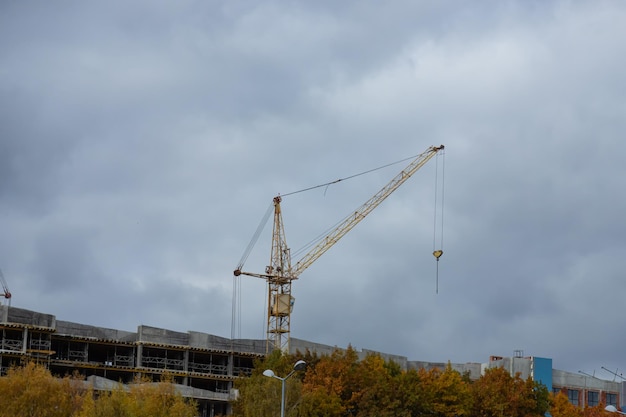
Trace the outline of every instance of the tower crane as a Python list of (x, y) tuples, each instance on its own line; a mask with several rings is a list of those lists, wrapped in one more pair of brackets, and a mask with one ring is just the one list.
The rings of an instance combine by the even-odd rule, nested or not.
[(9, 306), (10, 304), (10, 300), (12, 296), (11, 292), (9, 291), (8, 286), (5, 279), (1, 269), (0, 270), (0, 283), (2, 286), (3, 293), (0, 296), (2, 296), (6, 299), (9, 300)]
[[(286, 243), (281, 208), (281, 197), (277, 196), (273, 198), (274, 216), (270, 262), (263, 273), (243, 272), (241, 263), (234, 271), (235, 277), (244, 275), (266, 279), (268, 286), (267, 337), (266, 352), (277, 349), (288, 352), (290, 339), (290, 321), (294, 298), (290, 295), (293, 281), (299, 278), (300, 274), (310, 266), (379, 205), (384, 200), (433, 157), (439, 152), (443, 150), (444, 145), (430, 147), (417, 157), (378, 192), (348, 216), (333, 229), (315, 246), (292, 266), (290, 250)], [(438, 259), (443, 254), (442, 250), (437, 250), (432, 254)]]

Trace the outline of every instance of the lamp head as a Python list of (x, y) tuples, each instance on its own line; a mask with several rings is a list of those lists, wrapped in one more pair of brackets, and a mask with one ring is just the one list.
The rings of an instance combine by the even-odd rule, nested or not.
[(296, 371), (301, 371), (305, 369), (307, 365), (307, 363), (306, 362), (302, 360), (298, 360), (294, 365), (293, 369)]
[(275, 377), (275, 373), (270, 369), (266, 369), (268, 370), (263, 371), (263, 375), (267, 377)]

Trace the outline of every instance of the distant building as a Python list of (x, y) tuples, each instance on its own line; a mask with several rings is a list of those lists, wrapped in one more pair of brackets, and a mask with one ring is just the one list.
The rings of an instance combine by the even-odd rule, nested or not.
[(530, 377), (534, 380), (542, 383), (552, 392), (556, 394), (560, 392), (566, 395), (571, 403), (582, 408), (601, 404), (614, 406), (621, 410), (624, 406), (623, 400), (626, 390), (626, 384), (622, 381), (609, 381), (582, 374), (552, 369), (552, 359), (536, 357), (526, 357), (520, 355), (511, 357), (491, 356), (488, 363), (483, 365), (488, 368), (499, 367), (507, 369), (513, 376), (518, 372), (523, 379)]
[[(0, 309), (0, 375), (4, 375), (11, 365), (33, 359), (45, 364), (54, 375), (64, 375), (78, 372), (97, 390), (112, 390), (120, 383), (127, 384), (139, 376), (156, 381), (166, 373), (172, 376), (178, 390), (183, 396), (193, 398), (198, 402), (203, 417), (230, 413), (230, 402), (237, 397), (232, 383), (238, 378), (247, 376), (252, 372), (255, 359), (265, 356), (266, 340), (238, 339), (234, 340), (200, 332), (180, 332), (140, 325), (135, 333), (58, 320), (53, 315), (2, 305)], [(562, 392), (568, 396), (570, 402), (581, 407), (602, 404), (623, 408), (626, 389), (624, 382), (607, 381), (593, 377), (552, 369), (552, 358), (526, 357), (517, 353), (512, 357), (491, 356), (488, 363), (449, 364), (453, 369), (476, 380), (489, 368), (503, 367), (513, 375), (519, 373), (524, 380), (529, 377), (544, 384), (551, 392)], [(394, 361), (403, 369), (444, 369), (448, 363), (409, 361), (406, 357), (361, 349), (356, 351), (361, 359), (374, 352), (389, 361)], [(290, 344), (291, 353), (310, 351), (320, 355), (332, 353), (337, 347), (292, 338)]]

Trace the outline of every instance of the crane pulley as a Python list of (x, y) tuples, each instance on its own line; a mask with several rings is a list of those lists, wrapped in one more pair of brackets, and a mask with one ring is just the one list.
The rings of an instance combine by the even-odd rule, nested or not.
[[(285, 352), (289, 351), (291, 313), (294, 299), (291, 294), (292, 281), (296, 280), (301, 274), (379, 205), (384, 200), (397, 189), (427, 162), (445, 147), (441, 145), (430, 147), (416, 158), (377, 193), (349, 215), (325, 236), (320, 242), (292, 266), (290, 250), (286, 242), (280, 203), (282, 199), (279, 195), (273, 198), (274, 218), (270, 264), (266, 268), (264, 273), (245, 272), (241, 270), (242, 262), (234, 271), (235, 277), (244, 275), (266, 279), (268, 286), (267, 339), (266, 351), (279, 349)], [(434, 255), (438, 260), (443, 252), (439, 250)]]

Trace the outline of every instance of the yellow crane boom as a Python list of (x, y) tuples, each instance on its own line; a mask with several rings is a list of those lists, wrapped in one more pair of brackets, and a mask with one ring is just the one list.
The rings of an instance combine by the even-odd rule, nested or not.
[(359, 223), (364, 218), (371, 212), (384, 200), (399, 187), (439, 151), (444, 149), (443, 145), (436, 147), (431, 147), (425, 152), (421, 154), (414, 160), (385, 186), (349, 216), (313, 248), (297, 262), (292, 272), (293, 275), (297, 277), (340, 239)]
[(267, 343), (266, 348), (268, 352), (274, 349), (280, 349), (285, 352), (289, 352), (290, 326), (290, 318), (294, 299), (291, 295), (291, 289), (292, 281), (298, 278), (303, 271), (310, 266), (370, 213), (383, 201), (440, 151), (444, 149), (443, 145), (429, 147), (426, 151), (419, 155), (404, 169), (379, 191), (347, 217), (296, 263), (292, 269), (290, 251), (285, 239), (281, 208), (281, 196), (274, 197), (274, 221), (270, 265), (266, 267), (265, 274), (244, 272), (239, 269), (234, 270), (235, 276), (245, 275), (267, 279), (268, 284)]

